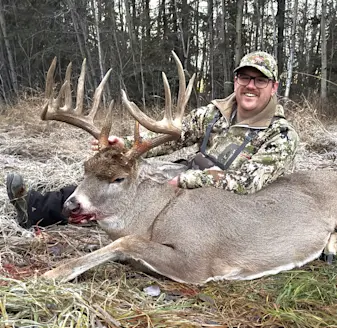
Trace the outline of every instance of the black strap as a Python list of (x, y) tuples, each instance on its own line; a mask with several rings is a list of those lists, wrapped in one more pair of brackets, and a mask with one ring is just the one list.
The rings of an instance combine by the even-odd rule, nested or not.
[(204, 138), (202, 144), (200, 148), (200, 152), (207, 158), (210, 160), (217, 166), (221, 169), (224, 170), (228, 169), (228, 168), (242, 151), (245, 147), (252, 139), (256, 137), (259, 131), (260, 130), (250, 130), (248, 134), (246, 136), (243, 142), (235, 151), (229, 159), (227, 160), (225, 165), (218, 161), (214, 156), (206, 154), (206, 150), (207, 144), (209, 140), (210, 134), (212, 129), (215, 124), (219, 119), (221, 115), (220, 111), (215, 114), (215, 115), (213, 119), (208, 125), (206, 129), (205, 137)]
[[(215, 124), (219, 119), (221, 115), (220, 111), (215, 114), (215, 115), (212, 121), (208, 124), (204, 138), (202, 144), (200, 148), (200, 152), (207, 158), (213, 162), (216, 166), (223, 170), (227, 170), (237, 157), (251, 140), (255, 138), (258, 134), (260, 130), (255, 130), (251, 129), (247, 134), (243, 142), (234, 152), (230, 158), (226, 161), (225, 165), (218, 161), (214, 156), (206, 154), (206, 149), (207, 145), (210, 135), (212, 129)], [(271, 121), (270, 126), (277, 120), (281, 118), (280, 117), (274, 116)]]
[(215, 115), (212, 121), (208, 124), (204, 138), (202, 144), (200, 148), (200, 152), (205, 155), (205, 153), (207, 145), (210, 135), (211, 131), (213, 127), (220, 117), (221, 116), (221, 112), (219, 110)]
[(223, 169), (224, 170), (228, 169), (229, 167), (237, 157), (242, 151), (245, 147), (252, 139), (256, 137), (259, 131), (260, 130), (250, 130), (248, 134), (246, 136), (243, 142), (235, 151), (232, 155), (226, 162)]
[(207, 153), (202, 153), (205, 157), (209, 159), (213, 164), (223, 170), (227, 170), (233, 162), (246, 146), (250, 141), (258, 135), (259, 130), (250, 130), (248, 134), (246, 136), (243, 142), (234, 152), (231, 157), (227, 160), (225, 164), (222, 163), (218, 161), (218, 159), (211, 155), (205, 154)]
[[(233, 154), (227, 161), (225, 165), (221, 169), (225, 170), (228, 169), (235, 159), (242, 151), (249, 142), (257, 136), (260, 130), (254, 130), (252, 128), (246, 136), (242, 144), (237, 148)], [(281, 118), (280, 117), (274, 116), (271, 121), (270, 126), (277, 120)]]

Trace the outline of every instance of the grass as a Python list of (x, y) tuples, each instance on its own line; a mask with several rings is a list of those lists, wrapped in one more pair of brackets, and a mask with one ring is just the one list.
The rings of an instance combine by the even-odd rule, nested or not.
[[(64, 283), (42, 280), (41, 274), (65, 260), (83, 255), (109, 242), (106, 235), (96, 227), (57, 226), (37, 231), (27, 231), (19, 227), (14, 220), (15, 213), (6, 196), (5, 179), (7, 172), (16, 171), (21, 172), (29, 186), (42, 191), (56, 190), (68, 184), (78, 183), (83, 173), (82, 163), (91, 153), (89, 144), (91, 137), (82, 131), (57, 123), (46, 124), (39, 121), (38, 116), (42, 103), (39, 98), (31, 101), (22, 101), (6, 115), (0, 116), (0, 177), (0, 328), (18, 327), (159, 327), (337, 327), (337, 287), (336, 283), (337, 265), (336, 261), (330, 266), (318, 260), (302, 268), (252, 281), (226, 281), (209, 283), (203, 286), (183, 285), (164, 278), (155, 278), (118, 263), (107, 263), (85, 273), (71, 283)], [(305, 101), (302, 107), (295, 103), (289, 113), (302, 139), (298, 162), (298, 169), (317, 169), (324, 168), (335, 169), (335, 159), (328, 154), (336, 154), (336, 128), (323, 125), (318, 119), (313, 105)], [(115, 133), (121, 135), (132, 129), (132, 123), (122, 120), (116, 112)], [(159, 296), (150, 296), (144, 289), (151, 286), (157, 286), (160, 290)]]
[[(164, 278), (156, 278), (135, 272), (131, 268), (118, 264), (107, 264), (85, 274), (75, 283), (61, 283), (46, 281), (36, 277), (20, 280), (8, 278), (0, 278), (0, 311), (2, 315), (0, 322), (4, 327), (23, 327), (29, 325), (40, 327), (118, 327), (299, 327), (337, 327), (337, 312), (336, 263), (330, 266), (317, 260), (301, 270), (295, 270), (252, 281), (227, 281), (210, 283), (204, 286), (192, 286), (176, 283)], [(154, 298), (143, 291), (144, 287), (157, 284), (162, 292)]]

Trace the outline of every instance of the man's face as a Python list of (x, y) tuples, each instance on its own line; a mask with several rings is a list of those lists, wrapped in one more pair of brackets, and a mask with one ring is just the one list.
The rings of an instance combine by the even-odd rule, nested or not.
[[(278, 82), (268, 81), (267, 87), (261, 88), (256, 87), (255, 82), (258, 82), (251, 79), (248, 85), (244, 86), (238, 83), (238, 79), (236, 76), (234, 84), (234, 91), (236, 96), (238, 115), (239, 118), (243, 119), (250, 118), (258, 114), (265, 108), (269, 101), (272, 95), (276, 93), (278, 86)], [(238, 71), (238, 76), (262, 77), (266, 78), (261, 72), (256, 69), (252, 67), (244, 67)]]

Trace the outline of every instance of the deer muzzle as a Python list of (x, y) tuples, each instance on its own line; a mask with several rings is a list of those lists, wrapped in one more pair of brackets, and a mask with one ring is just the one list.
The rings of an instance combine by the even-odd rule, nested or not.
[(64, 204), (62, 214), (66, 217), (68, 218), (68, 222), (72, 224), (84, 224), (90, 221), (94, 221), (96, 219), (96, 215), (93, 213), (86, 213), (86, 212), (81, 205), (81, 204), (75, 196), (73, 196), (66, 200)]
[(76, 216), (81, 214), (81, 206), (75, 196), (68, 198), (64, 204), (62, 214), (67, 217)]

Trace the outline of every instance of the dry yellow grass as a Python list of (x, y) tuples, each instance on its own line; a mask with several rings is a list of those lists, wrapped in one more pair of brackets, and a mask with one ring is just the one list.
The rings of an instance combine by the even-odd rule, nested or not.
[[(211, 283), (201, 287), (182, 285), (163, 278), (154, 278), (117, 263), (107, 263), (84, 274), (72, 283), (55, 283), (39, 279), (40, 274), (68, 258), (82, 255), (109, 242), (105, 234), (96, 227), (57, 226), (37, 231), (25, 231), (14, 222), (15, 211), (8, 202), (5, 186), (6, 174), (13, 171), (20, 172), (29, 186), (44, 191), (55, 190), (68, 184), (75, 184), (81, 179), (83, 161), (92, 154), (90, 147), (91, 136), (65, 124), (53, 123), (48, 125), (38, 119), (42, 103), (40, 98), (23, 101), (0, 116), (0, 307), (0, 327), (196, 327), (337, 327), (336, 263), (327, 267), (324, 262), (317, 261), (300, 270), (295, 270), (275, 276), (247, 282), (227, 282)], [(293, 105), (289, 113), (292, 121), (301, 135), (302, 141), (298, 162), (298, 169), (335, 168), (337, 129), (332, 126), (325, 127), (318, 120), (313, 107), (304, 103), (305, 108)], [(131, 130), (133, 124), (125, 113), (115, 113), (114, 133), (123, 135)], [(151, 296), (143, 289), (154, 285), (160, 288), (159, 296)]]

